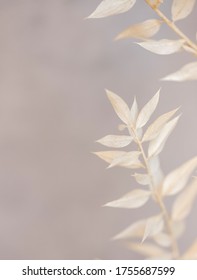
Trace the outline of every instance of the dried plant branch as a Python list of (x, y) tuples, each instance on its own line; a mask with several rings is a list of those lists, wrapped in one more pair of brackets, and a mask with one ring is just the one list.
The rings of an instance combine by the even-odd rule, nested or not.
[[(104, 205), (110, 207), (115, 207), (132, 209), (141, 207), (149, 201), (152, 196), (154, 202), (158, 205), (160, 210), (159, 214), (150, 217), (136, 222), (131, 225), (120, 233), (116, 235), (113, 239), (129, 239), (137, 238), (141, 239), (142, 244), (133, 242), (129, 244), (129, 248), (149, 258), (182, 259), (197, 259), (197, 240), (184, 252), (180, 252), (179, 248), (178, 241), (184, 230), (185, 220), (189, 214), (193, 204), (197, 195), (197, 180), (195, 177), (190, 184), (191, 175), (197, 167), (197, 157), (192, 158), (166, 176), (163, 176), (159, 162), (159, 155), (162, 151), (169, 136), (178, 122), (179, 116), (172, 118), (177, 111), (177, 109), (167, 112), (156, 119), (144, 132), (143, 130), (158, 105), (160, 91), (158, 91), (148, 103), (139, 111), (136, 99), (135, 98), (131, 110), (123, 99), (113, 92), (107, 91), (107, 95), (117, 115), (123, 123), (118, 127), (122, 132), (127, 127), (129, 135), (108, 135), (98, 140), (99, 143), (107, 147), (116, 148), (122, 148), (127, 146), (134, 142), (139, 150), (130, 152), (120, 151), (103, 151), (94, 153), (109, 164), (108, 168), (119, 166), (133, 170), (140, 169), (144, 173), (136, 173), (132, 174), (138, 184), (148, 188), (148, 190), (137, 188), (120, 198)], [(119, 34), (115, 39), (132, 38), (136, 38), (143, 41), (137, 43), (147, 50), (160, 55), (169, 55), (184, 50), (197, 56), (197, 44), (191, 40), (179, 29), (175, 23), (177, 21), (186, 18), (193, 10), (196, 0), (172, 0), (171, 15), (172, 20), (165, 16), (159, 8), (164, 0), (144, 0), (156, 13), (160, 19), (149, 19), (131, 26)], [(115, 15), (126, 12), (135, 6), (136, 0), (103, 0), (89, 18), (100, 18)], [(197, 80), (197, 61), (187, 64), (175, 72), (166, 76), (161, 80), (176, 81)], [(157, 40), (151, 40), (149, 39), (159, 32), (162, 22), (166, 23), (179, 37), (179, 40), (171, 40), (167, 39)], [(172, 207), (169, 211), (163, 199), (168, 196), (176, 196)], [(148, 150), (145, 149), (144, 142), (148, 143)]]
[(175, 23), (167, 18), (161, 11), (158, 7), (158, 6), (154, 4), (149, 0), (145, 0), (145, 1), (156, 13), (163, 21), (164, 22), (177, 34), (180, 38), (184, 40), (187, 44), (193, 51), (196, 56), (197, 54), (197, 44), (196, 44), (190, 39), (177, 27)]
[(153, 179), (153, 175), (151, 171), (151, 169), (149, 165), (148, 159), (144, 150), (142, 142), (139, 137), (138, 138), (137, 132), (134, 126), (131, 125), (127, 127), (130, 135), (133, 136), (134, 134), (135, 141), (138, 146), (143, 158), (145, 168), (150, 179), (150, 189), (155, 200), (157, 202), (164, 217), (165, 222), (167, 230), (171, 239), (172, 253), (173, 258), (175, 259), (179, 258), (180, 255), (178, 246), (176, 238), (173, 231), (172, 222), (170, 216), (164, 203), (162, 199), (162, 197), (158, 191)]

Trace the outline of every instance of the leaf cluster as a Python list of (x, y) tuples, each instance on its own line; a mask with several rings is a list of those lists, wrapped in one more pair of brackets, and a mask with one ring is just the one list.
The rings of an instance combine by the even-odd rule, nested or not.
[[(118, 135), (108, 135), (96, 141), (112, 150), (97, 152), (95, 154), (108, 163), (108, 169), (117, 166), (127, 168), (132, 171), (132, 175), (139, 186), (134, 188), (130, 192), (115, 200), (108, 203), (104, 206), (132, 209), (141, 207), (151, 201), (159, 206), (159, 211), (153, 216), (137, 221), (115, 236), (113, 239), (122, 239), (127, 240), (129, 248), (142, 254), (147, 258), (170, 259), (197, 259), (197, 240), (184, 252), (180, 252), (178, 243), (180, 238), (184, 232), (185, 228), (186, 219), (190, 213), (197, 194), (197, 178), (190, 178), (197, 167), (197, 157), (194, 157), (164, 176), (160, 166), (159, 156), (165, 147), (168, 139), (178, 122), (180, 115), (176, 115), (179, 108), (175, 109), (163, 114), (149, 124), (152, 116), (159, 102), (160, 90), (139, 110), (136, 98), (135, 97), (131, 109), (121, 97), (107, 89), (107, 96), (117, 115), (122, 122), (119, 128), (124, 134)], [(171, 18), (166, 17), (161, 10), (164, 0), (144, 0), (144, 2), (154, 10), (158, 18), (147, 19), (144, 21), (128, 27), (116, 36), (116, 40), (128, 38), (134, 38), (139, 40), (138, 45), (147, 50), (155, 54), (162, 55), (169, 55), (185, 51), (197, 56), (197, 47), (196, 43), (189, 39), (177, 26), (177, 22), (184, 19), (190, 15), (194, 8), (196, 0), (174, 0), (170, 3), (171, 7)], [(101, 18), (124, 13), (130, 10), (138, 2), (135, 0), (103, 0), (88, 18)], [(185, 65), (175, 72), (162, 78), (163, 81), (175, 81), (180, 82), (190, 80), (197, 80), (197, 62), (193, 61)], [(175, 33), (178, 38), (173, 40), (165, 38), (158, 40), (152, 39), (161, 29), (162, 24), (166, 24)], [(166, 197), (174, 198), (171, 209), (167, 209), (165, 202)], [(121, 149), (128, 146), (133, 142), (137, 148), (129, 152)]]

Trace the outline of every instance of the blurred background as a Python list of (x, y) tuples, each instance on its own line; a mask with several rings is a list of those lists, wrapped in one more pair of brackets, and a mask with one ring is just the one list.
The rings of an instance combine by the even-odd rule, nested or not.
[[(197, 82), (174, 83), (158, 81), (160, 78), (179, 69), (183, 64), (195, 61), (192, 55), (181, 53), (169, 56), (158, 56), (146, 51), (135, 44), (133, 40), (114, 41), (114, 37), (121, 31), (132, 24), (156, 17), (143, 1), (139, 1), (131, 11), (121, 15), (98, 20), (84, 20), (102, 0), (0, 0), (0, 186), (0, 259), (129, 259), (141, 257), (126, 249), (122, 243), (110, 241), (113, 236), (136, 220), (155, 213), (156, 209), (149, 204), (139, 210), (125, 210), (100, 207), (105, 203), (113, 200), (124, 194), (136, 185), (128, 170), (119, 168), (106, 170), (106, 164), (90, 152), (104, 149), (94, 141), (108, 134), (115, 134), (120, 123), (106, 97), (104, 88), (108, 88), (120, 95), (130, 104), (136, 94), (140, 107), (149, 100), (158, 89), (162, 87), (161, 97), (156, 116), (181, 105), (182, 117), (176, 129), (169, 139), (161, 156), (162, 166), (165, 174), (196, 154)], [(190, 216), (186, 233), (181, 242), (182, 249), (186, 248), (197, 234), (194, 222), (197, 205)], [(177, 23), (191, 38), (195, 39), (197, 6), (190, 17)], [(167, 27), (163, 26), (157, 38), (177, 38)], [(164, 7), (165, 12), (169, 16), (169, 7)]]

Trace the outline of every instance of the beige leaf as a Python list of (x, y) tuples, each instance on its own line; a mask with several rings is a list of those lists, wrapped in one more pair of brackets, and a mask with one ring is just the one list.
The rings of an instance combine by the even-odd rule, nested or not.
[(128, 145), (132, 142), (133, 138), (131, 136), (123, 135), (108, 135), (96, 141), (99, 143), (105, 146), (115, 148), (119, 148), (124, 147)]
[(188, 181), (190, 176), (197, 166), (197, 157), (194, 157), (176, 169), (166, 176), (166, 178), (164, 179), (162, 191), (163, 195), (172, 195), (176, 194), (182, 190), (184, 188)]
[(123, 99), (114, 93), (108, 90), (106, 90), (107, 95), (116, 113), (121, 120), (126, 124), (130, 124), (130, 120), (131, 116), (130, 117), (130, 112), (129, 108)]
[(137, 237), (142, 238), (143, 236), (146, 224), (146, 220), (141, 220), (134, 223), (122, 231), (114, 237), (113, 236), (113, 240), (124, 239), (139, 238)]
[(136, 1), (137, 0), (103, 0), (96, 9), (88, 18), (100, 18), (107, 17), (113, 15), (115, 15), (126, 12), (131, 9), (134, 5)]
[(126, 152), (124, 151), (102, 151), (98, 152), (94, 152), (93, 154), (97, 155), (100, 158), (107, 162), (107, 163), (111, 163), (114, 159), (126, 154)]
[(136, 173), (133, 175), (133, 178), (134, 176), (137, 182), (138, 183), (142, 185), (149, 185), (150, 183), (150, 176), (148, 174), (144, 174)]
[(163, 180), (163, 173), (161, 169), (160, 164), (159, 158), (158, 156), (154, 156), (150, 158), (149, 157), (148, 162), (150, 171), (152, 175), (152, 178), (154, 185), (159, 187), (161, 183)]
[(184, 66), (179, 70), (178, 71), (166, 76), (160, 80), (167, 81), (175, 81), (179, 82), (183, 81), (196, 80), (197, 78), (197, 62), (193, 62)]
[(119, 199), (108, 203), (103, 206), (122, 208), (126, 208), (129, 209), (134, 208), (138, 208), (142, 206), (149, 200), (150, 196), (150, 191), (141, 190), (139, 189), (135, 189), (122, 197)]
[(108, 167), (109, 168), (116, 166), (123, 166), (129, 168), (139, 168), (143, 166), (139, 159), (141, 152), (137, 151), (133, 151), (131, 152), (127, 152), (119, 157), (115, 158)]
[(155, 235), (156, 235), (163, 230), (164, 224), (163, 216), (160, 214), (155, 216), (154, 216), (147, 219), (146, 227), (145, 228), (144, 235), (142, 239), (142, 243), (143, 242), (148, 238), (146, 237), (151, 237)]
[(121, 124), (119, 126), (118, 124), (118, 129), (119, 131), (123, 131), (128, 127), (124, 124)]
[(162, 115), (155, 120), (148, 128), (145, 133), (143, 137), (142, 142), (153, 140), (154, 138), (158, 136), (158, 135), (161, 131), (164, 126), (172, 117), (177, 111), (180, 108), (176, 108), (178, 109), (173, 110)]
[(173, 222), (172, 225), (173, 231), (176, 238), (179, 239), (183, 234), (186, 228), (185, 223), (183, 220), (181, 221), (171, 221)]
[(186, 260), (197, 259), (197, 239), (196, 239), (189, 249), (185, 252), (182, 258)]
[(149, 143), (148, 152), (148, 156), (150, 157), (158, 155), (163, 149), (167, 140), (169, 136), (172, 132), (176, 125), (178, 121), (180, 116), (178, 116), (173, 119), (166, 124), (165, 125), (158, 136)]
[(136, 43), (147, 50), (156, 54), (165, 55), (167, 55), (175, 53), (181, 50), (182, 46), (184, 42), (184, 40), (173, 40), (161, 39), (163, 40), (155, 41), (147, 41), (140, 43)]
[(136, 122), (138, 115), (138, 107), (136, 98), (135, 97), (130, 111), (130, 116), (132, 124), (135, 125), (136, 123)]
[(160, 89), (151, 99), (142, 109), (139, 114), (137, 119), (136, 126), (138, 128), (140, 128), (144, 126), (148, 121), (155, 110), (158, 104), (160, 92)]
[(159, 31), (162, 21), (154, 19), (150, 19), (145, 21), (144, 22), (133, 25), (126, 29), (117, 36), (116, 39), (131, 38), (145, 39), (149, 38), (153, 36)]
[(149, 167), (152, 174), (153, 172), (153, 174), (157, 172), (158, 172), (158, 170), (160, 167), (160, 161), (158, 156), (155, 156), (148, 159), (148, 161)]
[(174, 22), (185, 18), (191, 13), (194, 7), (196, 1), (194, 0), (173, 0), (171, 12), (172, 14), (172, 19)]
[(175, 221), (179, 221), (184, 219), (188, 216), (190, 212), (195, 199), (197, 194), (197, 180), (195, 179), (176, 199), (174, 202), (172, 210), (172, 219)]
[(153, 236), (153, 240), (159, 245), (162, 247), (170, 247), (171, 245), (171, 239), (169, 235), (165, 233), (161, 232), (157, 234), (158, 235)]
[(168, 252), (160, 247), (151, 243), (147, 243), (147, 242), (143, 244), (137, 243), (132, 243), (128, 244), (128, 248), (147, 257), (151, 258), (168, 259), (170, 258)]

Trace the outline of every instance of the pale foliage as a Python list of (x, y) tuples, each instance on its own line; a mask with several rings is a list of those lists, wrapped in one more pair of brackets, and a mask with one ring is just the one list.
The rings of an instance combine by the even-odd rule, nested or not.
[(185, 18), (191, 13), (194, 7), (196, 0), (173, 0), (171, 12), (172, 12), (172, 19), (174, 22)]
[[(160, 167), (158, 155), (164, 148), (169, 136), (174, 129), (178, 121), (180, 116), (173, 117), (179, 109), (172, 110), (160, 116), (147, 127), (140, 138), (137, 131), (143, 127), (148, 123), (158, 104), (160, 92), (160, 89), (139, 111), (136, 98), (135, 97), (130, 110), (126, 102), (116, 94), (107, 90), (107, 95), (116, 113), (128, 131), (128, 135), (109, 135), (104, 137), (97, 141), (102, 145), (113, 148), (121, 148), (130, 145), (132, 141), (139, 149), (128, 152), (120, 151), (104, 151), (94, 153), (104, 160), (109, 163), (109, 167), (121, 166), (132, 169), (130, 170), (138, 169), (143, 171), (143, 173), (135, 172), (132, 175), (138, 183), (147, 189), (136, 188), (119, 198), (104, 205), (110, 207), (132, 209), (144, 206), (150, 199), (159, 205), (161, 211), (153, 216), (136, 222), (115, 236), (114, 239), (126, 239), (139, 238), (146, 246), (134, 244), (128, 246), (136, 251), (152, 258), (175, 258), (175, 241), (183, 232), (183, 225), (178, 226), (177, 222), (183, 221), (188, 215), (194, 202), (197, 191), (197, 179), (190, 183), (190, 177), (197, 167), (197, 156), (191, 159), (164, 177)], [(163, 201), (165, 196), (170, 196), (175, 195), (180, 192), (179, 196), (176, 197), (173, 205), (171, 214), (168, 214)], [(147, 255), (148, 249), (151, 245), (159, 250), (159, 254)], [(148, 143), (147, 152), (143, 145), (144, 142)], [(151, 239), (153, 243), (146, 243), (147, 239)], [(167, 248), (164, 250), (159, 247)]]
[[(163, 1), (159, 0), (145, 0), (160, 17), (162, 19), (149, 19), (137, 24), (132, 25), (117, 35), (116, 39), (133, 38), (141, 39), (144, 42), (138, 42), (139, 45), (145, 49), (156, 54), (163, 55), (168, 55), (176, 53), (184, 50), (197, 56), (197, 45), (188, 38), (174, 23), (187, 17), (192, 12), (196, 2), (196, 0), (173, 0), (171, 6), (171, 14), (172, 20), (168, 19), (159, 9), (159, 8)], [(106, 17), (110, 15), (114, 15), (125, 12), (131, 9), (137, 1), (125, 0), (103, 0), (97, 8), (89, 17), (90, 18)], [(168, 81), (174, 81), (197, 80), (197, 66), (196, 62), (191, 62), (183, 67), (175, 73), (168, 75), (161, 80)], [(163, 22), (167, 24), (180, 38), (177, 40), (166, 39), (156, 40), (148, 40), (160, 31), (160, 27)]]
[[(197, 241), (184, 253), (179, 251), (178, 240), (185, 231), (185, 221), (191, 211), (197, 195), (197, 181), (195, 178), (191, 183), (191, 177), (197, 167), (197, 157), (192, 158), (165, 176), (162, 171), (160, 165), (159, 155), (164, 149), (168, 139), (178, 122), (180, 115), (174, 116), (179, 109), (175, 109), (163, 114), (145, 128), (152, 116), (159, 102), (160, 90), (139, 110), (136, 98), (134, 100), (131, 109), (121, 97), (111, 91), (107, 90), (107, 95), (109, 100), (117, 115), (122, 122), (119, 126), (119, 131), (125, 131), (123, 135), (108, 135), (96, 141), (105, 146), (113, 149), (118, 147), (119, 151), (113, 150), (97, 152), (95, 154), (108, 163), (108, 168), (119, 166), (133, 170), (137, 170), (137, 172), (132, 171), (132, 176), (142, 188), (135, 188), (125, 195), (111, 202), (106, 203), (104, 206), (121, 208), (138, 208), (143, 206), (147, 203), (158, 203), (158, 212), (153, 216), (145, 218), (132, 224), (115, 236), (113, 239), (127, 239), (132, 240), (127, 247), (151, 259), (197, 259)], [(167, 18), (161, 11), (163, 0), (145, 0), (144, 2), (152, 8), (159, 18), (152, 18), (133, 25), (127, 28), (117, 35), (116, 39), (134, 38), (142, 40), (136, 43), (143, 48), (155, 54), (164, 55), (169, 55), (185, 51), (197, 56), (197, 44), (191, 40), (177, 27), (176, 22), (185, 18), (191, 14), (196, 2), (195, 0), (174, 0), (169, 3), (171, 10), (171, 19)], [(128, 11), (138, 2), (135, 0), (103, 0), (88, 18), (100, 18), (120, 14)], [(180, 82), (190, 80), (197, 80), (197, 62), (193, 61), (185, 65), (175, 72), (164, 77), (162, 81), (175, 81)], [(159, 40), (152, 39), (160, 30), (161, 24), (166, 24), (178, 37), (173, 40), (164, 38)], [(166, 206), (164, 200), (168, 195), (174, 198), (172, 209), (169, 211)], [(128, 152), (119, 150), (122, 148), (127, 147), (132, 143), (135, 148)], [(136, 242), (132, 239), (138, 239), (142, 242)], [(125, 133), (126, 128), (129, 134)]]

